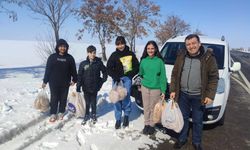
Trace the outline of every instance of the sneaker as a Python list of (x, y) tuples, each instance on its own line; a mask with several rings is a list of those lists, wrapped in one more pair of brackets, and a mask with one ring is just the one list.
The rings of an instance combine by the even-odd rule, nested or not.
[(57, 119), (56, 115), (54, 114), (53, 113), (50, 117), (49, 122), (55, 122)]
[(90, 118), (89, 115), (85, 115), (85, 116), (81, 124), (81, 125), (85, 125)]
[(121, 121), (119, 120), (117, 120), (115, 124), (115, 129), (119, 129), (121, 126)]
[(145, 125), (143, 130), (142, 133), (146, 135), (148, 134), (148, 130), (150, 126), (149, 125)]
[(151, 126), (149, 126), (148, 129), (148, 135), (153, 135), (155, 132), (155, 128)]
[(64, 114), (65, 113), (58, 113), (58, 118), (59, 120), (63, 120)]
[(97, 119), (96, 114), (92, 114), (91, 118), (94, 125), (97, 121)]
[(128, 126), (129, 126), (129, 120), (128, 116), (125, 115), (123, 121), (123, 126), (124, 128)]
[(201, 144), (196, 144), (192, 143), (194, 150), (202, 150)]
[(188, 142), (186, 141), (179, 141), (179, 140), (174, 144), (173, 148), (176, 149), (180, 149)]

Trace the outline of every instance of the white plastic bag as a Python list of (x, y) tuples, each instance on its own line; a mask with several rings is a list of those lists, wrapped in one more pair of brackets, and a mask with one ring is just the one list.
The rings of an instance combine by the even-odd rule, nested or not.
[(42, 112), (45, 112), (49, 110), (49, 100), (48, 95), (45, 89), (41, 89), (41, 90), (38, 94), (34, 102), (34, 107)]
[(154, 108), (153, 115), (153, 122), (156, 123), (160, 123), (161, 121), (162, 113), (164, 110), (166, 106), (166, 101), (164, 100), (159, 100), (161, 101), (157, 102)]
[(69, 111), (75, 114), (76, 117), (83, 117), (85, 115), (86, 109), (86, 103), (84, 99), (82, 94), (74, 91), (70, 91), (68, 105), (68, 111)]
[(124, 88), (123, 84), (121, 80), (117, 85), (115, 82), (110, 92), (109, 93), (109, 98), (112, 103), (117, 103), (119, 101), (124, 99), (127, 95), (127, 91), (125, 87)]
[(162, 125), (167, 128), (173, 130), (178, 133), (182, 130), (184, 123), (182, 114), (179, 107), (177, 103), (172, 100), (169, 99), (166, 104), (166, 106), (162, 113)]

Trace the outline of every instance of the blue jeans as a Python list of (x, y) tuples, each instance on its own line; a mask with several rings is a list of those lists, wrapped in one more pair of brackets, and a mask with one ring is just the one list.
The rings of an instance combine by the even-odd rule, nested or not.
[[(117, 120), (121, 120), (122, 114), (122, 110), (124, 111), (124, 115), (126, 116), (130, 116), (129, 115), (131, 111), (131, 106), (130, 91), (132, 82), (130, 78), (125, 76), (120, 78), (123, 83), (123, 85), (127, 90), (127, 96), (122, 100), (114, 104), (114, 108), (115, 118)], [(113, 86), (114, 84), (114, 80), (112, 85)]]
[(203, 127), (203, 115), (205, 107), (205, 106), (201, 104), (201, 96), (199, 95), (189, 95), (185, 93), (181, 92), (180, 95), (180, 97), (178, 103), (182, 113), (184, 121), (184, 126), (181, 132), (180, 133), (178, 140), (183, 142), (187, 140), (189, 125), (189, 119), (191, 111), (192, 108), (192, 119), (193, 123), (192, 136), (192, 143), (197, 144), (201, 144), (202, 133)]

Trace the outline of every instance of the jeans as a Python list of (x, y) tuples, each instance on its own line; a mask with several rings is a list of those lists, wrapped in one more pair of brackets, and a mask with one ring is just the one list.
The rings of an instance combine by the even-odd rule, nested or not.
[(90, 106), (91, 108), (91, 114), (94, 115), (92, 114), (96, 115), (96, 109), (97, 97), (97, 93), (93, 93), (85, 92), (84, 90), (84, 96), (86, 104), (86, 115), (90, 115), (89, 112)]
[(193, 123), (192, 138), (192, 143), (197, 144), (201, 144), (202, 133), (203, 127), (203, 115), (205, 107), (205, 106), (201, 104), (201, 95), (189, 95), (185, 93), (181, 92), (180, 95), (180, 97), (178, 103), (182, 113), (184, 121), (184, 126), (181, 132), (180, 133), (178, 140), (182, 142), (187, 140), (189, 125), (189, 119), (191, 111), (192, 109), (192, 119)]
[[(124, 111), (124, 115), (126, 116), (130, 116), (129, 115), (131, 111), (131, 106), (130, 91), (132, 82), (130, 78), (126, 76), (120, 78), (123, 83), (123, 85), (127, 90), (127, 96), (122, 100), (114, 104), (114, 108), (115, 118), (117, 120), (121, 120), (122, 114), (122, 110)], [(113, 84), (114, 86), (114, 82), (113, 80)]]
[(50, 91), (51, 95), (50, 102), (50, 114), (57, 114), (58, 110), (58, 103), (59, 105), (59, 113), (64, 113), (65, 111), (66, 106), (67, 102), (67, 98), (69, 89), (69, 87), (58, 87), (50, 86)]

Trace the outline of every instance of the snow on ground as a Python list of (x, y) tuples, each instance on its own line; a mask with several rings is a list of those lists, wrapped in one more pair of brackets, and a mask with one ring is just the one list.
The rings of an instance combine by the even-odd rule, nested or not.
[[(115, 130), (114, 126), (115, 122), (114, 115), (113, 106), (109, 101), (108, 94), (111, 88), (111, 78), (104, 84), (101, 90), (98, 94), (98, 100), (97, 111), (98, 121), (94, 126), (90, 121), (84, 126), (80, 125), (82, 120), (75, 117), (68, 113), (64, 119), (53, 123), (48, 122), (48, 113), (41, 113), (33, 108), (33, 104), (42, 82), (44, 68), (32, 68), (16, 69), (0, 69), (0, 145), (0, 149), (8, 149), (12, 150), (17, 149), (40, 150), (58, 149), (63, 150), (69, 149), (104, 150), (116, 149), (123, 150), (135, 150), (140, 148), (145, 149), (150, 149), (150, 146), (157, 147), (157, 144), (162, 143), (171, 137), (158, 131), (155, 136), (151, 137), (146, 136), (141, 133), (144, 126), (143, 121), (143, 115), (139, 109), (135, 105), (134, 100), (133, 102), (129, 128)], [(49, 91), (48, 86), (46, 91)]]

